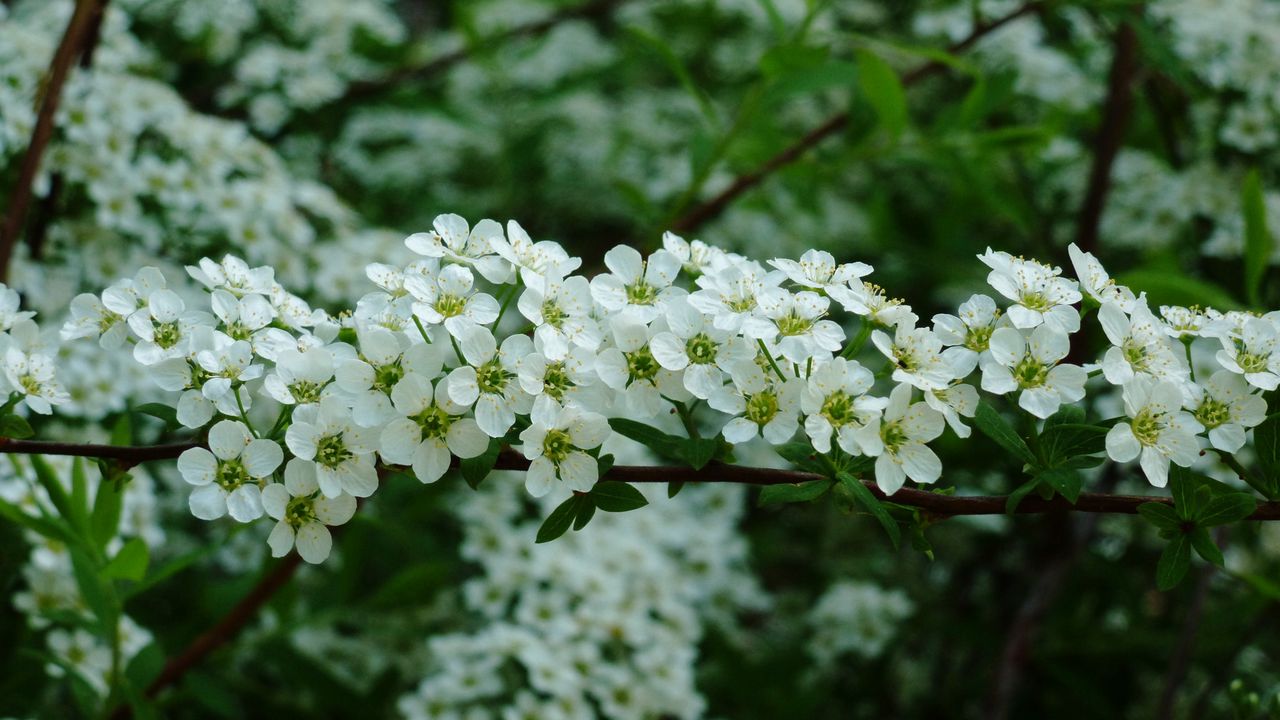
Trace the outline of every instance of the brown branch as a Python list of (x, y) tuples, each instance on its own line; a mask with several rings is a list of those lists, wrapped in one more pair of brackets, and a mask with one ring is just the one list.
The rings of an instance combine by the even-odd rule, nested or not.
[[(740, 196), (753, 188), (774, 172), (794, 162), (811, 149), (847, 126), (851, 115), (846, 111), (834, 115), (754, 170), (739, 176), (720, 193), (683, 214), (671, 223), (671, 229), (680, 232), (689, 232), (718, 217)], [(975, 27), (969, 36), (950, 46), (946, 51), (951, 54), (963, 53), (992, 32), (1017, 19), (1039, 10), (1047, 3), (1043, 0), (1025, 4), (1009, 14)], [(936, 58), (904, 74), (901, 81), (904, 86), (910, 86), (945, 69), (947, 65)]]
[(1136, 32), (1131, 22), (1125, 20), (1116, 31), (1113, 57), (1108, 79), (1108, 91), (1104, 103), (1102, 120), (1094, 141), (1090, 174), (1076, 229), (1075, 243), (1084, 251), (1093, 252), (1097, 247), (1100, 223), (1111, 184), (1111, 170), (1124, 138), (1128, 126), (1133, 104), (1133, 82), (1138, 66), (1138, 44)]
[(131, 466), (145, 462), (176, 459), (185, 450), (201, 445), (196, 442), (190, 441), (148, 446), (121, 446), (98, 444), (83, 444), (51, 441), (23, 440), (8, 438), (0, 438), (0, 454), (28, 454), (85, 457), (118, 461), (121, 465)]
[(55, 115), (60, 101), (64, 84), (76, 59), (82, 56), (88, 44), (95, 43), (102, 15), (108, 0), (78, 0), (73, 13), (59, 45), (54, 53), (46, 80), (31, 140), (22, 158), (17, 182), (13, 189), (4, 223), (0, 228), (0, 282), (7, 279), (10, 261), (32, 199), (35, 179), (44, 153), (53, 136)]

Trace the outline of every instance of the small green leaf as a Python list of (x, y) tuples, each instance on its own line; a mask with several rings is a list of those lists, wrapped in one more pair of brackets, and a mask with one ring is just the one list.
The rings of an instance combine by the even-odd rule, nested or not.
[(501, 439), (491, 439), (488, 448), (480, 456), (460, 460), (459, 466), (463, 478), (472, 489), (476, 489), (492, 471), (496, 463), (501, 450), (502, 444)]
[(1082, 489), (1083, 479), (1078, 471), (1068, 469), (1054, 468), (1039, 473), (1037, 477), (1055, 490), (1069, 502), (1074, 505)]
[(1257, 501), (1251, 494), (1240, 492), (1227, 492), (1212, 498), (1203, 508), (1196, 518), (1197, 524), (1204, 527), (1211, 527), (1235, 522), (1249, 517), (1257, 508)]
[(698, 470), (706, 466), (715, 456), (720, 447), (720, 442), (718, 438), (690, 438), (682, 441), (679, 446), (679, 452), (682, 459), (692, 468)]
[(1166, 503), (1154, 502), (1147, 502), (1138, 506), (1137, 510), (1139, 515), (1161, 530), (1176, 530), (1180, 528), (1183, 522), (1173, 507)]
[(673, 498), (685, 487), (686, 483), (683, 481), (673, 481), (668, 483), (667, 488), (667, 492), (668, 498)]
[(894, 548), (898, 548), (900, 544), (900, 530), (896, 521), (889, 513), (882, 503), (859, 479), (842, 471), (838, 476), (840, 483), (853, 497), (858, 503), (878, 520), (888, 535)]
[(72, 570), (82, 597), (102, 629), (113, 627), (116, 611), (113, 592), (104, 575), (100, 573), (92, 560), (81, 547), (72, 546), (68, 548), (72, 563)]
[(1190, 534), (1190, 540), (1196, 552), (1205, 560), (1219, 567), (1223, 567), (1225, 562), (1221, 551), (1207, 529), (1203, 527), (1195, 527)]
[(923, 554), (932, 562), (935, 558), (933, 547), (924, 532), (924, 523), (917, 521), (910, 525), (910, 543), (913, 549)]
[(614, 481), (601, 481), (589, 493), (591, 499), (599, 509), (608, 512), (625, 512), (645, 506), (649, 503), (642, 494), (634, 487), (624, 482)]
[(1280, 415), (1270, 416), (1253, 430), (1253, 446), (1258, 463), (1266, 477), (1272, 478), (1280, 476)]
[(162, 403), (145, 403), (134, 408), (136, 412), (150, 416), (158, 419), (165, 423), (168, 428), (176, 428), (181, 426), (176, 417), (176, 408)]
[(1018, 506), (1025, 497), (1041, 486), (1041, 480), (1037, 477), (1033, 477), (1014, 490), (1007, 498), (1005, 510), (1006, 514), (1014, 514)]
[(56, 473), (43, 457), (31, 454), (28, 458), (40, 484), (45, 490), (58, 513), (69, 523), (74, 530), (83, 536), (88, 530), (88, 520), (86, 512), (78, 512), (70, 496)]
[(139, 581), (144, 578), (149, 562), (149, 553), (146, 543), (139, 538), (135, 537), (126, 542), (120, 550), (107, 564), (103, 569), (102, 573), (105, 578)]
[(1174, 503), (1174, 507), (1179, 517), (1185, 520), (1195, 518), (1199, 513), (1200, 507), (1199, 503), (1202, 499), (1207, 502), (1207, 496), (1197, 495), (1197, 489), (1200, 485), (1196, 478), (1188, 469), (1173, 464), (1170, 469), (1169, 478), (1169, 487)]
[(605, 453), (600, 455), (597, 461), (598, 473), (598, 477), (602, 478), (606, 476), (613, 467), (615, 463), (615, 456), (609, 453)]
[(578, 531), (584, 528), (594, 516), (596, 509), (596, 504), (592, 501), (588, 501), (579, 503), (573, 526), (574, 531)]
[(1170, 542), (1163, 551), (1157, 566), (1157, 586), (1162, 591), (1167, 591), (1180, 583), (1188, 571), (1191, 546), (1191, 541), (1188, 535), (1178, 534)]
[(823, 475), (829, 475), (827, 467), (822, 463), (816, 450), (807, 442), (790, 442), (774, 448), (780, 456), (800, 469), (805, 471)]
[(123, 483), (104, 479), (99, 482), (96, 493), (92, 512), (90, 516), (90, 530), (93, 541), (102, 549), (116, 534), (122, 512), (123, 496)]
[(874, 109), (883, 127), (893, 136), (899, 136), (908, 124), (908, 112), (905, 93), (900, 79), (895, 71), (881, 58), (867, 51), (858, 51), (856, 59), (860, 89)]
[(0, 437), (19, 439), (25, 439), (33, 436), (34, 432), (29, 423), (22, 417), (15, 414), (9, 413), (0, 416)]
[(1025, 442), (999, 412), (985, 402), (980, 402), (973, 420), (980, 430), (1007, 451), (1023, 462), (1035, 466), (1040, 464)]
[(575, 520), (580, 508), (581, 496), (576, 494), (555, 508), (539, 527), (536, 537), (536, 543), (544, 543), (554, 540), (564, 534)]
[(1110, 428), (1096, 425), (1073, 423), (1057, 423), (1050, 427), (1046, 423), (1046, 429), (1041, 433), (1040, 440), (1047, 462), (1054, 466), (1060, 466), (1078, 457), (1095, 455), (1105, 451), (1105, 438)]
[(827, 479), (816, 479), (810, 481), (794, 484), (767, 485), (761, 491), (758, 501), (758, 506), (764, 506), (787, 503), (806, 502), (817, 498), (829, 491), (835, 482)]
[(610, 418), (609, 423), (614, 432), (644, 445), (661, 457), (682, 462), (686, 459), (681, 456), (681, 445), (688, 438), (683, 438), (663, 432), (647, 424), (623, 418)]
[(1251, 305), (1256, 308), (1261, 306), (1261, 286), (1268, 268), (1274, 245), (1273, 239), (1267, 226), (1266, 207), (1259, 172), (1255, 169), (1246, 174), (1241, 197), (1245, 228), (1244, 271), (1244, 283), (1247, 297)]

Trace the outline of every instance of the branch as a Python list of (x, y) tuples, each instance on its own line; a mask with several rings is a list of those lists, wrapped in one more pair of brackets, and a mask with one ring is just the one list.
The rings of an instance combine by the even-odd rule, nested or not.
[(51, 441), (23, 440), (8, 438), (0, 438), (0, 454), (29, 454), (85, 457), (117, 461), (122, 465), (130, 467), (145, 462), (176, 459), (181, 453), (190, 448), (202, 446), (200, 442), (190, 441), (148, 446), (121, 446), (98, 444), (81, 444)]
[(102, 15), (108, 0), (78, 0), (68, 25), (52, 59), (30, 143), (22, 158), (18, 180), (10, 196), (8, 211), (0, 231), (0, 281), (7, 280), (9, 264), (34, 193), (34, 183), (42, 157), (53, 135), (55, 114), (61, 99), (62, 90), (73, 64), (84, 52), (88, 45), (95, 44)]
[[(850, 118), (849, 111), (844, 111), (833, 116), (757, 168), (738, 177), (723, 191), (685, 213), (671, 223), (671, 228), (678, 232), (688, 232), (694, 230), (722, 214), (733, 201), (762, 182), (765, 177), (797, 160), (809, 150), (846, 127)], [(987, 35), (1012, 21), (1039, 10), (1046, 4), (1045, 0), (1037, 0), (1023, 5), (1016, 10), (995, 20), (976, 26), (969, 36), (949, 47), (947, 53), (956, 54), (966, 51)], [(932, 60), (902, 75), (902, 85), (910, 86), (945, 69), (946, 64), (938, 60)]]
[(1096, 250), (1101, 219), (1111, 185), (1111, 170), (1125, 135), (1132, 109), (1132, 86), (1138, 63), (1137, 36), (1132, 23), (1124, 20), (1117, 31), (1114, 42), (1114, 53), (1108, 79), (1108, 90), (1103, 109), (1103, 116), (1093, 147), (1093, 159), (1088, 184), (1078, 220), (1075, 242), (1083, 251), (1092, 252)]

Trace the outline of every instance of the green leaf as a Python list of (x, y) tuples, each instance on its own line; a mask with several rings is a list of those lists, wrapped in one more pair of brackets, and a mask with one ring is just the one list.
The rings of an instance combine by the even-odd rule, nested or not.
[(15, 524), (35, 532), (44, 537), (56, 540), (64, 543), (73, 541), (70, 528), (59, 522), (56, 518), (30, 516), (16, 505), (0, 498), (0, 516)]
[(158, 419), (165, 423), (168, 428), (176, 428), (181, 426), (176, 417), (176, 408), (162, 403), (145, 403), (134, 408), (136, 412), (150, 416)]
[(1040, 480), (1052, 487), (1069, 502), (1074, 505), (1082, 489), (1083, 479), (1078, 471), (1068, 469), (1054, 468), (1041, 472), (1037, 476)]
[(918, 521), (911, 524), (910, 529), (910, 544), (913, 549), (923, 554), (931, 561), (935, 559), (933, 547), (924, 532), (924, 524)]
[(114, 593), (103, 575), (99, 573), (93, 561), (84, 550), (77, 546), (72, 546), (68, 548), (72, 563), (72, 568), (81, 596), (103, 630), (114, 627), (116, 611)]
[(687, 439), (663, 432), (647, 424), (623, 418), (610, 418), (609, 423), (614, 432), (644, 445), (661, 457), (678, 461), (685, 461), (681, 454), (681, 445)]
[(460, 460), (459, 466), (464, 479), (472, 489), (476, 489), (492, 471), (495, 465), (502, 447), (501, 439), (491, 439), (489, 444), (484, 453), (476, 457)]
[(58, 513), (68, 522), (73, 529), (83, 537), (88, 533), (88, 522), (87, 511), (78, 511), (70, 496), (50, 465), (40, 455), (32, 455), (27, 458), (30, 462), (40, 484), (45, 490)]
[(1169, 478), (1169, 485), (1175, 508), (1179, 517), (1183, 519), (1191, 519), (1197, 517), (1201, 508), (1200, 502), (1208, 502), (1208, 496), (1197, 494), (1197, 489), (1201, 487), (1195, 477), (1188, 469), (1173, 464), (1170, 469)]
[(19, 439), (25, 439), (33, 436), (34, 432), (29, 423), (23, 417), (10, 413), (0, 416), (0, 437)]
[(1253, 430), (1254, 441), (1253, 446), (1258, 463), (1266, 477), (1271, 478), (1280, 476), (1280, 416), (1271, 416)]
[(555, 508), (539, 527), (536, 537), (536, 543), (543, 543), (551, 541), (563, 535), (569, 528), (579, 512), (583, 496), (577, 493)]
[(1082, 456), (1096, 455), (1105, 451), (1105, 438), (1110, 429), (1102, 426), (1074, 423), (1060, 423), (1048, 428), (1040, 434), (1041, 445), (1047, 462), (1053, 466), (1058, 466)]
[(680, 456), (689, 466), (695, 469), (702, 469), (714, 458), (720, 446), (719, 438), (690, 438), (682, 441), (679, 447)]
[(590, 498), (599, 509), (608, 512), (624, 512), (637, 509), (648, 504), (644, 496), (634, 487), (624, 482), (614, 481), (601, 481), (589, 493)]
[(615, 456), (609, 453), (605, 453), (600, 455), (597, 459), (598, 477), (602, 478), (605, 477), (614, 466), (615, 462)]
[(668, 483), (667, 488), (667, 492), (668, 498), (673, 498), (685, 487), (686, 483), (683, 481), (673, 481)]
[(829, 475), (829, 470), (821, 461), (817, 452), (809, 442), (791, 442), (774, 448), (780, 456), (800, 469), (809, 472), (822, 475)]
[(1168, 504), (1157, 502), (1147, 502), (1138, 506), (1137, 510), (1139, 515), (1161, 530), (1178, 530), (1183, 522), (1174, 508)]
[(1075, 405), (1062, 405), (1058, 411), (1045, 420), (1042, 431), (1042, 435), (1047, 432), (1056, 427), (1064, 425), (1078, 425), (1085, 424), (1086, 414), (1082, 407)]
[(149, 553), (146, 543), (141, 539), (135, 537), (126, 542), (120, 550), (107, 564), (103, 569), (102, 574), (107, 578), (138, 581), (142, 580), (145, 575), (149, 562)]
[(1204, 507), (1196, 518), (1197, 524), (1204, 527), (1211, 527), (1235, 522), (1245, 519), (1256, 510), (1257, 502), (1253, 496), (1247, 493), (1234, 491), (1221, 494), (1211, 499)]
[(898, 548), (900, 544), (900, 530), (896, 521), (889, 513), (882, 503), (859, 479), (842, 471), (838, 476), (840, 483), (853, 497), (858, 503), (878, 520), (888, 535), (894, 548)]
[(1155, 307), (1164, 304), (1190, 306), (1196, 305), (1212, 307), (1222, 310), (1238, 309), (1241, 303), (1221, 287), (1180, 273), (1153, 269), (1131, 271), (1117, 277), (1117, 283), (1130, 287), (1135, 291), (1145, 291), (1148, 295), (1151, 306)]
[(1005, 510), (1006, 514), (1014, 514), (1018, 506), (1025, 497), (1038, 488), (1041, 484), (1041, 480), (1037, 477), (1033, 477), (1018, 487), (1007, 497)]
[(1163, 551), (1157, 566), (1157, 586), (1162, 591), (1167, 591), (1180, 583), (1188, 571), (1191, 546), (1190, 538), (1184, 534), (1179, 534), (1173, 538)]
[(575, 516), (573, 527), (575, 532), (584, 528), (594, 516), (597, 506), (593, 501), (579, 503), (578, 510)]
[(999, 412), (985, 402), (980, 402), (974, 417), (974, 422), (981, 431), (1004, 449), (1025, 463), (1035, 466), (1040, 464), (1025, 442)]
[(874, 109), (883, 127), (893, 136), (899, 136), (908, 124), (908, 113), (905, 95), (901, 81), (896, 72), (881, 58), (864, 50), (859, 50), (857, 54), (858, 83), (861, 90)]
[(109, 481), (104, 478), (99, 482), (89, 523), (91, 538), (100, 548), (104, 548), (107, 544), (116, 534), (122, 512), (123, 496), (123, 482)]
[(758, 506), (764, 506), (787, 503), (806, 502), (817, 498), (829, 491), (835, 482), (828, 479), (816, 479), (810, 481), (794, 484), (767, 485), (761, 491), (758, 501)]
[(1221, 551), (1207, 529), (1203, 527), (1196, 527), (1190, 534), (1190, 541), (1196, 552), (1205, 560), (1219, 567), (1224, 567), (1224, 559)]
[(1262, 186), (1258, 171), (1254, 169), (1249, 172), (1245, 179), (1241, 197), (1245, 228), (1244, 269), (1244, 284), (1248, 301), (1256, 308), (1261, 307), (1261, 289), (1263, 280), (1266, 274), (1274, 247), (1274, 242), (1267, 226), (1266, 209)]
[(649, 47), (660, 57), (684, 88), (696, 100), (708, 128), (719, 128), (719, 117), (708, 94), (699, 87), (683, 61), (667, 42), (657, 36), (646, 32), (635, 26), (629, 26), (625, 29), (630, 35)]

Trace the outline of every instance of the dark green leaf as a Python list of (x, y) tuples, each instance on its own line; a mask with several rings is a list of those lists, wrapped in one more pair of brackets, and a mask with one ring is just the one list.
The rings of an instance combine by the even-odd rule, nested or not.
[(690, 466), (695, 469), (702, 469), (714, 458), (720, 446), (719, 438), (689, 438), (682, 441), (679, 446), (679, 452), (682, 459)]
[(539, 527), (536, 537), (536, 543), (543, 543), (551, 541), (563, 535), (570, 527), (579, 511), (582, 496), (575, 494), (555, 508)]
[(1082, 489), (1083, 481), (1081, 474), (1075, 470), (1055, 468), (1041, 472), (1036, 476), (1043, 482), (1052, 487), (1070, 503), (1075, 504)]
[(624, 512), (640, 508), (648, 504), (644, 496), (634, 487), (624, 482), (612, 481), (601, 481), (590, 492), (590, 498), (600, 510), (608, 512)]
[(1197, 494), (1196, 490), (1200, 486), (1196, 478), (1188, 469), (1173, 464), (1170, 469), (1169, 478), (1169, 487), (1178, 516), (1183, 519), (1189, 519), (1197, 517), (1201, 508), (1198, 502), (1202, 499), (1207, 502), (1208, 498)]
[(686, 439), (663, 432), (647, 424), (623, 418), (610, 418), (609, 423), (614, 432), (644, 445), (661, 457), (678, 461), (685, 461), (681, 454), (681, 445)]
[(29, 423), (19, 415), (9, 413), (0, 416), (0, 437), (19, 439), (25, 439), (33, 436), (34, 432)]
[(935, 559), (933, 547), (924, 532), (924, 525), (917, 521), (910, 526), (910, 542), (913, 549), (923, 554), (931, 561)]
[(1190, 534), (1190, 540), (1196, 552), (1205, 560), (1220, 567), (1224, 566), (1224, 559), (1221, 551), (1206, 528), (1202, 527), (1195, 527)]
[(116, 611), (113, 592), (88, 555), (80, 547), (72, 546), (69, 551), (72, 562), (72, 570), (82, 597), (102, 629), (114, 627)]
[(1252, 495), (1242, 492), (1227, 492), (1212, 498), (1204, 507), (1196, 519), (1198, 526), (1209, 527), (1231, 523), (1244, 519), (1256, 511), (1257, 501)]
[(900, 542), (900, 530), (896, 520), (892, 517), (879, 499), (857, 478), (842, 471), (838, 476), (841, 484), (863, 508), (873, 515), (880, 523), (888, 535), (894, 548), (898, 549)]
[(1191, 546), (1191, 541), (1188, 535), (1178, 533), (1165, 548), (1160, 558), (1157, 569), (1157, 586), (1162, 591), (1167, 591), (1180, 583), (1188, 571)]
[(1117, 282), (1131, 288), (1136, 292), (1141, 290), (1148, 294), (1150, 303), (1153, 307), (1164, 304), (1191, 306), (1195, 305), (1210, 306), (1220, 310), (1239, 309), (1240, 303), (1225, 290), (1216, 285), (1179, 273), (1153, 269), (1141, 269), (1122, 274), (1117, 278)]
[(900, 135), (908, 124), (908, 113), (905, 94), (900, 79), (895, 71), (881, 58), (867, 51), (858, 51), (857, 56), (858, 82), (862, 92), (874, 109), (883, 127), (893, 136)]
[(36, 474), (38, 481), (45, 490), (58, 513), (69, 523), (74, 530), (83, 536), (88, 530), (88, 523), (87, 512), (78, 512), (71, 498), (56, 473), (43, 457), (36, 455), (32, 455), (27, 458)]
[(1037, 460), (1025, 442), (999, 412), (985, 402), (980, 402), (974, 417), (974, 422), (980, 430), (1004, 449), (1023, 462), (1034, 466), (1039, 464)]
[(176, 408), (162, 403), (146, 403), (136, 407), (135, 410), (140, 413), (159, 419), (169, 428), (176, 428), (181, 426), (176, 417)]
[(1261, 307), (1261, 288), (1274, 248), (1274, 242), (1267, 226), (1266, 207), (1261, 181), (1258, 171), (1254, 169), (1247, 174), (1242, 190), (1241, 198), (1245, 227), (1244, 272), (1244, 285), (1249, 302), (1256, 308)]
[(1083, 408), (1076, 405), (1062, 405), (1059, 410), (1044, 421), (1042, 432), (1047, 432), (1055, 427), (1063, 425), (1076, 425), (1085, 424), (1086, 414)]
[(1013, 514), (1020, 503), (1024, 498), (1040, 486), (1041, 482), (1039, 478), (1031, 478), (1010, 493), (1006, 501), (1005, 513), (1009, 514)]
[(667, 490), (668, 498), (673, 498), (684, 488), (686, 483), (683, 481), (674, 481), (668, 483)]
[(761, 492), (758, 501), (759, 506), (810, 501), (826, 493), (834, 485), (834, 481), (826, 479), (817, 479), (797, 484), (785, 484), (765, 486)]
[(829, 475), (829, 471), (825, 464), (821, 462), (819, 455), (809, 442), (791, 442), (774, 448), (780, 456), (800, 469), (805, 471), (823, 475)]
[(1155, 502), (1146, 502), (1137, 507), (1138, 514), (1161, 530), (1175, 530), (1179, 529), (1183, 521), (1178, 515), (1175, 509), (1170, 504)]
[(597, 507), (593, 500), (588, 502), (580, 502), (573, 526), (574, 531), (578, 531), (584, 528), (594, 516)]
[(480, 456), (461, 460), (459, 465), (463, 478), (472, 489), (476, 489), (493, 470), (502, 447), (502, 442), (498, 439), (491, 439), (488, 448)]
[(1271, 478), (1280, 476), (1280, 416), (1271, 416), (1253, 430), (1254, 441), (1253, 445), (1257, 461), (1265, 476)]
[(90, 519), (90, 530), (92, 539), (100, 548), (104, 547), (116, 534), (122, 510), (123, 498), (123, 484), (104, 479), (99, 482)]
[(149, 562), (149, 553), (146, 543), (139, 538), (135, 537), (126, 542), (113, 558), (107, 563), (102, 572), (103, 576), (109, 578), (136, 581), (144, 579)]
[(598, 473), (598, 477), (604, 478), (613, 467), (615, 463), (615, 457), (609, 453), (605, 453), (600, 455), (597, 461)]
[(1105, 439), (1109, 429), (1098, 425), (1071, 423), (1059, 423), (1047, 428), (1039, 438), (1047, 461), (1052, 465), (1058, 466), (1081, 456), (1095, 455), (1105, 451)]

